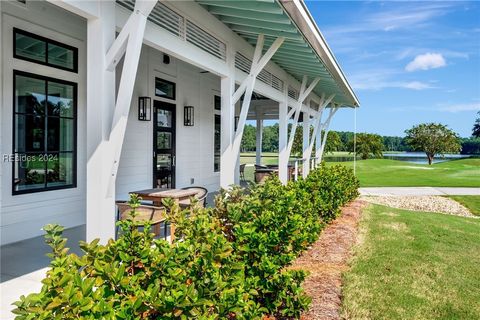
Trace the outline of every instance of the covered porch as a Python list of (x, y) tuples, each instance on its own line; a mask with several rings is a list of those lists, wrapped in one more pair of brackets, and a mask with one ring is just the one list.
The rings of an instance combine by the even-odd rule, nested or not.
[[(218, 169), (218, 186), (225, 188), (239, 183), (240, 146), (247, 119), (255, 119), (260, 125), (265, 117), (276, 117), (279, 122), (279, 153), (278, 174), (281, 181), (286, 183), (293, 140), (300, 118), (305, 122), (303, 136), (302, 175), (307, 176), (309, 172), (321, 159), (326, 138), (331, 118), (341, 108), (356, 108), (358, 101), (303, 3), (286, 1), (258, 2), (222, 2), (201, 0), (193, 2), (116, 1), (116, 29), (120, 31), (112, 44), (106, 46), (105, 62), (87, 58), (87, 69), (97, 75), (96, 79), (108, 79), (110, 71), (117, 70), (116, 102), (110, 113), (102, 115), (111, 126), (100, 124), (98, 118), (91, 119), (93, 126), (104, 130), (108, 139), (87, 138), (87, 151), (92, 150), (87, 163), (87, 240), (99, 237), (104, 241), (112, 236), (114, 220), (111, 216), (94, 214), (102, 203), (103, 212), (112, 212), (114, 199), (123, 194), (126, 186), (132, 187), (131, 181), (123, 183), (122, 172), (126, 157), (130, 157), (128, 131), (131, 125), (132, 112), (136, 107), (136, 81), (141, 71), (145, 46), (161, 54), (165, 65), (165, 56), (173, 58), (191, 76), (193, 70), (212, 80), (212, 88), (186, 86), (185, 90), (196, 89), (204, 93), (209, 89), (218, 92), (220, 105), (217, 109), (215, 94), (213, 100), (213, 112), (214, 146), (194, 153), (199, 157), (213, 156), (213, 170)], [(186, 139), (178, 138), (174, 145), (178, 152), (163, 160), (172, 165), (172, 173), (179, 177), (186, 168), (182, 162), (198, 165), (187, 152), (182, 158), (180, 150), (192, 150), (198, 146), (198, 139), (206, 130), (198, 130), (195, 136), (185, 135)], [(187, 107), (201, 104), (200, 100), (190, 101), (185, 94), (183, 101), (176, 101), (177, 121), (174, 126), (179, 134), (192, 129), (181, 125), (181, 115), (186, 120)], [(88, 24), (93, 36), (87, 40), (93, 43), (106, 39), (97, 39), (96, 35), (106, 34), (109, 27)], [(270, 104), (269, 108), (252, 102), (253, 95), (264, 97)], [(92, 96), (102, 87), (93, 81), (86, 84)], [(195, 177), (184, 177), (180, 187), (195, 183)], [(97, 14), (102, 17), (112, 13), (100, 6)], [(200, 109), (194, 116), (209, 114), (205, 109)], [(96, 48), (105, 47), (106, 43), (99, 44)], [(106, 67), (97, 68), (100, 62)], [(218, 89), (213, 88), (217, 80)], [(158, 152), (154, 151), (154, 157), (158, 157)], [(66, 8), (73, 5), (64, 3)], [(314, 131), (310, 135), (310, 125)], [(317, 148), (313, 150), (315, 140)]]
[[(329, 126), (334, 115), (340, 108), (358, 108), (358, 101), (303, 2), (282, 1), (138, 1), (100, 1), (96, 2), (48, 1), (86, 20), (86, 47), (84, 60), (85, 80), (84, 128), (85, 152), (79, 156), (79, 167), (84, 167), (84, 208), (79, 208), (84, 216), (84, 224), (69, 229), (66, 235), (74, 252), (78, 252), (77, 241), (99, 239), (103, 242), (115, 237), (116, 200), (126, 200), (130, 191), (156, 187), (180, 188), (197, 185), (206, 187), (210, 192), (207, 202), (211, 205), (215, 191), (240, 183), (240, 147), (246, 122), (251, 119), (257, 123), (257, 164), (261, 164), (262, 129), (264, 120), (276, 120), (279, 124), (278, 164), (277, 171), (281, 182), (286, 183), (289, 177), (289, 166), (302, 167), (301, 175), (306, 176), (321, 160)], [(49, 251), (40, 236), (2, 246), (2, 295), (9, 292), (8, 299), (2, 298), (2, 314), (19, 293), (27, 293), (36, 289), (48, 263), (43, 254)], [(291, 152), (294, 138), (300, 120), (304, 122), (302, 158), (292, 162)]]

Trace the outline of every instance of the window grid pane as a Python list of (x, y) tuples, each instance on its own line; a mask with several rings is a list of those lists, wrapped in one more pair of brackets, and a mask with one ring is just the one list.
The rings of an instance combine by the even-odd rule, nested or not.
[[(75, 139), (76, 124), (75, 115), (76, 85), (52, 80), (37, 75), (15, 72), (15, 111), (29, 111), (30, 113), (14, 112), (14, 135), (15, 139), (13, 168), (14, 172), (13, 191), (17, 193), (35, 192), (75, 186), (75, 163), (76, 154)], [(44, 88), (43, 94), (37, 94), (36, 102), (28, 104), (28, 100), (32, 101), (32, 94), (27, 94), (34, 85), (36, 91), (42, 91), (37, 88)]]
[(221, 138), (221, 119), (220, 115), (215, 115), (214, 118), (214, 172), (216, 172), (220, 171), (220, 158)]
[(14, 57), (20, 59), (49, 66), (55, 68), (66, 70), (68, 71), (77, 72), (78, 68), (78, 49), (38, 35), (15, 28), (14, 29)]

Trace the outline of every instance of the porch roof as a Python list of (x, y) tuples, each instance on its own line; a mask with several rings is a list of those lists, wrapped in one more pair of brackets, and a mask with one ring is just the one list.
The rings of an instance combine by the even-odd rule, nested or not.
[(301, 82), (304, 74), (311, 79), (319, 76), (320, 80), (314, 91), (319, 96), (323, 93), (327, 96), (335, 94), (334, 102), (340, 106), (347, 107), (359, 107), (359, 101), (320, 31), (305, 5), (303, 1), (281, 0), (251, 0), (247, 1), (195, 0), (235, 32), (255, 47), (259, 33), (265, 35), (265, 45), (271, 45), (276, 38), (284, 37), (285, 41), (272, 58), (274, 62), (295, 78)]

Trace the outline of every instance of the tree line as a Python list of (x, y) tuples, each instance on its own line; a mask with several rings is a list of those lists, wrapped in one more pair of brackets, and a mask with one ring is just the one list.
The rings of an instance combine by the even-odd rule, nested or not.
[[(357, 154), (363, 148), (371, 149), (379, 152), (392, 151), (409, 152), (418, 150), (408, 141), (408, 137), (390, 136), (383, 136), (374, 134), (360, 133), (357, 136)], [(326, 153), (336, 151), (353, 152), (353, 147), (354, 133), (349, 131), (329, 131), (325, 151)], [(460, 138), (455, 134), (455, 138), (460, 145), (462, 154), (480, 154), (480, 112), (472, 130), (472, 137), (466, 138)], [(263, 139), (262, 148), (263, 152), (278, 152), (279, 130), (279, 126), (277, 122), (273, 125), (263, 127)], [(250, 152), (255, 151), (256, 145), (256, 129), (254, 125), (249, 124), (245, 126), (241, 149), (242, 152)], [(303, 129), (301, 123), (296, 130), (292, 152), (293, 155), (301, 155), (302, 151), (302, 143)], [(310, 128), (311, 135), (314, 128)], [(291, 125), (289, 125), (289, 133), (291, 129)]]

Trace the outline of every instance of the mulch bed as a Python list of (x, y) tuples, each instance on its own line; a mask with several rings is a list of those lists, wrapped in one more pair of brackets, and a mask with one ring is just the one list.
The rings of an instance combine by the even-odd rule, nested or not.
[(348, 267), (347, 263), (351, 255), (352, 246), (357, 242), (358, 225), (361, 215), (362, 208), (366, 206), (366, 202), (361, 200), (357, 200), (342, 209), (342, 214), (334, 221), (324, 229), (319, 238), (312, 246), (312, 247), (299, 257), (289, 269), (301, 269), (306, 270), (310, 273), (303, 285), (308, 295), (312, 297), (312, 302), (309, 310), (302, 315), (301, 319), (307, 320), (316, 319), (341, 319), (341, 296), (342, 274)]

